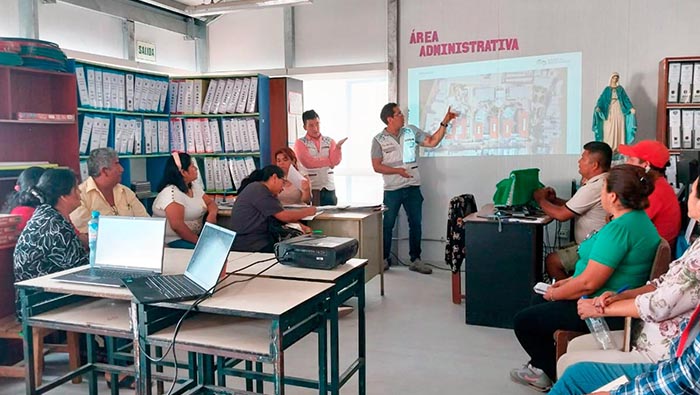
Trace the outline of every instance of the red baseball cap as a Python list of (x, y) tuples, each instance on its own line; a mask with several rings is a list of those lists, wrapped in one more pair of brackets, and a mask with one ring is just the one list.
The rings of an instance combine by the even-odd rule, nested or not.
[(657, 168), (664, 169), (670, 158), (669, 149), (663, 144), (654, 140), (644, 140), (632, 145), (627, 145), (621, 144), (618, 148), (619, 153), (626, 156), (638, 158), (644, 161), (648, 161), (653, 166)]

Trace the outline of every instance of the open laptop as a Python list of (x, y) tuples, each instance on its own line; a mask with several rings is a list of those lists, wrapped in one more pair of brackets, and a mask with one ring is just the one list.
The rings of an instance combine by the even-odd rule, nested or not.
[(120, 278), (143, 276), (162, 273), (163, 251), (166, 225), (166, 218), (101, 216), (99, 220), (98, 235), (96, 246), (96, 255), (94, 267), (56, 277), (55, 280), (67, 282), (116, 287), (124, 286)]
[(123, 283), (140, 303), (151, 303), (197, 299), (208, 292), (212, 292), (226, 263), (230, 249), (236, 236), (236, 232), (210, 223), (206, 223), (200, 235), (192, 256), (184, 274), (178, 275), (162, 275), (133, 278), (124, 278)]

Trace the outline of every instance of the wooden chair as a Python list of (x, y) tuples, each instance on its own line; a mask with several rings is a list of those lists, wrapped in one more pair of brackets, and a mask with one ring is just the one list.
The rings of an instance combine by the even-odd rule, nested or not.
[[(45, 350), (68, 353), (70, 369), (75, 370), (80, 366), (79, 333), (66, 332), (67, 338), (67, 344), (44, 344), (44, 338), (56, 331), (43, 328), (34, 328), (33, 333), (34, 351), (34, 359), (35, 363), (34, 370), (36, 385), (41, 385), (44, 365), (44, 356)], [(22, 341), (22, 325), (16, 318), (14, 314), (0, 318), (0, 339), (18, 340)], [(25, 366), (20, 366), (21, 362), (13, 366), (0, 366), (0, 377), (8, 377), (21, 378), (26, 377)], [(77, 384), (82, 381), (80, 377), (76, 377), (72, 382)]]
[[(657, 249), (650, 273), (650, 279), (655, 279), (666, 273), (672, 260), (672, 255), (669, 243), (666, 240), (662, 239)], [(557, 330), (554, 334), (554, 339), (556, 347), (556, 361), (567, 351), (568, 343), (574, 338), (585, 334), (584, 332), (561, 330)], [(625, 342), (623, 346), (623, 351), (629, 351), (630, 347), (631, 327), (632, 322), (631, 317), (626, 317), (625, 322), (624, 334)]]

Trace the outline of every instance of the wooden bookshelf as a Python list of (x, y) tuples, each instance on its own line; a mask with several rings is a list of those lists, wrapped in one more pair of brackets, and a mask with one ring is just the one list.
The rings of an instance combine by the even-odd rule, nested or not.
[[(680, 151), (690, 149), (699, 149), (700, 147), (686, 148), (672, 146), (669, 134), (669, 110), (700, 110), (700, 102), (691, 102), (687, 103), (671, 102), (668, 101), (669, 93), (669, 65), (674, 63), (687, 64), (692, 64), (700, 62), (700, 56), (689, 56), (687, 57), (668, 57), (663, 59), (659, 62), (658, 81), (657, 118), (657, 131), (656, 136), (657, 140), (667, 145), (675, 151)], [(700, 133), (697, 129), (695, 133)]]
[[(71, 168), (76, 172), (80, 169), (77, 155), (78, 139), (76, 122), (53, 122), (34, 120), (16, 120), (17, 112), (28, 112), (52, 114), (70, 114), (77, 120), (77, 104), (75, 95), (76, 83), (74, 74), (42, 71), (34, 69), (14, 67), (0, 67), (0, 156), (2, 162), (22, 162), (43, 161)], [(0, 207), (4, 202), (5, 198), (15, 184), (17, 172), (0, 170)]]

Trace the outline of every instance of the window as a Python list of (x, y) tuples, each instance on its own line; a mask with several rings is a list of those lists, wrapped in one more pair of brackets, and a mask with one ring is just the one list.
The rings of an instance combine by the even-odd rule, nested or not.
[(348, 136), (348, 140), (343, 146), (343, 159), (335, 171), (336, 194), (340, 203), (365, 204), (374, 204), (381, 203), (383, 198), (383, 184), (381, 176), (373, 171), (370, 154), (373, 137), (385, 127), (379, 117), (380, 110), (388, 101), (388, 81), (386, 72), (371, 72), (351, 75), (345, 74), (328, 74), (320, 76), (304, 77), (304, 110), (314, 109), (320, 116), (322, 134), (330, 137), (337, 141)]

